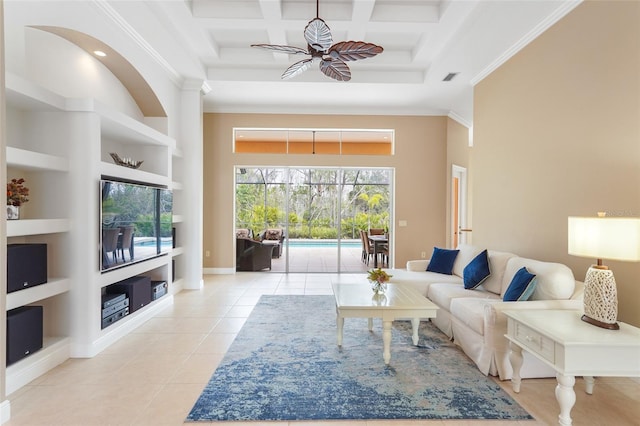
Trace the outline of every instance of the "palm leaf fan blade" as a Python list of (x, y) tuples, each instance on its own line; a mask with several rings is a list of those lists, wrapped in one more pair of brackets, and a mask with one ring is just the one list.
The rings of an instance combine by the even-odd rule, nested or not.
[(295, 63), (285, 70), (281, 77), (284, 80), (292, 78), (300, 74), (310, 68), (314, 60), (310, 58), (311, 59), (305, 59)]
[(309, 22), (304, 31), (304, 36), (309, 46), (320, 52), (326, 52), (331, 46), (333, 42), (330, 30), (327, 24), (321, 18), (316, 18)]
[(321, 61), (320, 66), (321, 71), (327, 76), (333, 79), (340, 81), (349, 81), (351, 78), (351, 73), (349, 68), (346, 63), (338, 59), (325, 58)]
[(344, 61), (352, 61), (369, 58), (377, 55), (383, 52), (383, 47), (374, 44), (361, 41), (345, 41), (336, 44), (331, 47), (328, 52), (331, 57), (340, 59)]
[(260, 44), (252, 44), (251, 47), (274, 51), (281, 53), (294, 54), (308, 54), (308, 51), (304, 49), (298, 47), (282, 45)]

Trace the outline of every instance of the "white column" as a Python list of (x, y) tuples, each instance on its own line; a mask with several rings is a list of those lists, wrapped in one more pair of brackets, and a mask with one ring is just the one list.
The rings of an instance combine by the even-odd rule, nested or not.
[[(1, 167), (0, 172), (0, 187), (5, 187), (6, 183), (6, 169), (5, 146), (6, 148), (5, 131), (6, 127), (5, 122), (5, 78), (4, 55), (0, 55), (0, 163)], [(0, 368), (1, 372), (0, 377), (0, 406), (0, 424), (7, 422), (10, 418), (10, 403), (5, 394), (6, 362), (6, 338), (0, 339)], [(6, 291), (0, 291), (0, 329), (0, 336), (6, 336)], [(0, 259), (6, 259), (6, 220), (4, 217), (0, 219)], [(4, 27), (3, 0), (0, 0), (0, 46), (4, 46)], [(0, 285), (2, 289), (6, 289), (6, 262), (0, 262)]]
[(183, 86), (180, 115), (181, 130), (178, 145), (182, 152), (182, 167), (180, 180), (183, 188), (182, 201), (184, 205), (180, 207), (180, 213), (183, 217), (183, 222), (180, 228), (180, 233), (177, 237), (184, 249), (184, 253), (178, 261), (184, 269), (183, 289), (197, 289), (203, 286), (202, 272), (203, 268), (203, 130), (203, 106), (202, 93), (203, 81), (188, 80)]

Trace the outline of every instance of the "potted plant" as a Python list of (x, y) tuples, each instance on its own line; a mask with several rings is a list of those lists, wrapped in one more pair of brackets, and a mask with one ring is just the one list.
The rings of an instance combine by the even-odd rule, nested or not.
[(15, 179), (15, 178), (7, 183), (7, 219), (13, 220), (14, 219), (19, 219), (19, 207), (24, 203), (28, 202), (29, 190), (24, 184), (25, 180), (23, 178)]
[(375, 294), (383, 294), (386, 290), (388, 282), (392, 276), (385, 271), (380, 268), (376, 268), (368, 271), (367, 279), (371, 282), (372, 289)]

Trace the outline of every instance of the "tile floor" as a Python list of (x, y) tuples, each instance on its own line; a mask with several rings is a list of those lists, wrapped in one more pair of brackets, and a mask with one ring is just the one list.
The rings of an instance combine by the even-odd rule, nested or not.
[[(288, 263), (288, 271), (292, 273), (337, 273), (338, 269), (338, 251), (336, 247), (285, 247), (280, 258), (273, 258), (271, 272), (286, 272)], [(364, 272), (374, 267), (374, 260), (371, 256), (369, 264), (364, 263), (361, 258), (362, 250), (361, 246), (344, 246), (341, 248), (340, 269), (341, 273), (353, 273)], [(382, 262), (379, 266), (383, 267)]]
[[(6, 425), (181, 425), (214, 370), (262, 294), (331, 294), (329, 283), (333, 278), (351, 282), (355, 277), (349, 275), (252, 273), (240, 273), (233, 275), (205, 276), (205, 288), (195, 291), (184, 291), (175, 295), (175, 303), (131, 333), (92, 359), (71, 359), (8, 397), (11, 403), (12, 418)], [(574, 425), (606, 426), (640, 425), (640, 380), (624, 378), (597, 379), (594, 394), (590, 396), (583, 393), (584, 383), (578, 378), (576, 386), (577, 400), (572, 412)], [(558, 410), (554, 395), (555, 379), (524, 380), (521, 393), (514, 398), (535, 417), (536, 421), (511, 422), (505, 421), (380, 421), (328, 422), (232, 422), (234, 426), (288, 425), (296, 426), (345, 424), (351, 426), (420, 425), (424, 424), (449, 426), (476, 425), (556, 425)], [(506, 391), (512, 395), (509, 382), (500, 382)]]

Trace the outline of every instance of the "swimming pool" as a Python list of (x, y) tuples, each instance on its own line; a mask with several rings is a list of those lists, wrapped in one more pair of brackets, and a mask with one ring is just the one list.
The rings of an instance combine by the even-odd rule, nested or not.
[[(285, 246), (288, 242), (289, 247), (337, 247), (337, 240), (333, 239), (291, 239), (285, 242)], [(357, 247), (361, 245), (360, 240), (341, 240), (341, 247)]]

